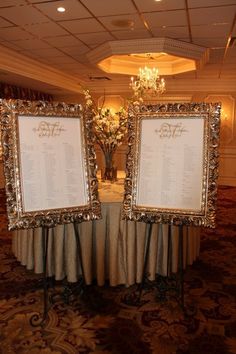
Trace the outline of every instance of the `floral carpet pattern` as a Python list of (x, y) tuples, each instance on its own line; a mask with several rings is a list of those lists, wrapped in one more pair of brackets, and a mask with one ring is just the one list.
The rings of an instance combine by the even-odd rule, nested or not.
[[(173, 297), (165, 301), (158, 301), (157, 290), (152, 286), (145, 288), (139, 302), (132, 301), (132, 297), (135, 293), (136, 287), (97, 287), (96, 285), (87, 287), (80, 296), (72, 295), (69, 303), (64, 303), (61, 297), (54, 301), (48, 313), (48, 317), (43, 326), (31, 326), (30, 319), (34, 313), (42, 312), (43, 306), (43, 293), (41, 276), (27, 270), (16, 260), (11, 251), (11, 233), (7, 231), (7, 223), (4, 191), (0, 190), (0, 350), (2, 354), (24, 353), (37, 354), (83, 353), (110, 354), (146, 354), (150, 353), (161, 354), (236, 354), (236, 213), (236, 187), (220, 186), (218, 194), (217, 229), (201, 229), (201, 249), (199, 259), (185, 271), (184, 282), (185, 312)], [(59, 291), (62, 284), (55, 284)]]

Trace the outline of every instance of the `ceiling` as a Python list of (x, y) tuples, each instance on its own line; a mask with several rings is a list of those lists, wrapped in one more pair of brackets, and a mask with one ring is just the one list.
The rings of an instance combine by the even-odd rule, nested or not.
[[(56, 96), (74, 94), (79, 92), (85, 87), (96, 93), (105, 91), (112, 94), (128, 91), (130, 75), (114, 74), (102, 71), (91, 58), (91, 54), (102, 49), (107, 42), (117, 41), (128, 48), (130, 41), (136, 40), (145, 44), (148, 39), (163, 38), (173, 39), (186, 44), (194, 45), (209, 49), (209, 57), (205, 64), (193, 71), (165, 76), (168, 92), (211, 91), (221, 91), (236, 92), (236, 14), (236, 0), (122, 0), (116, 1), (104, 0), (0, 0), (0, 81), (32, 88), (47, 92)], [(65, 7), (66, 11), (62, 13), (56, 12), (59, 6)]]

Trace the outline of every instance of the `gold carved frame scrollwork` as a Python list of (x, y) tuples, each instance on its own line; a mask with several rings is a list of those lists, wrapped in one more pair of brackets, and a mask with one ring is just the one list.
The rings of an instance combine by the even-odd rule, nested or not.
[[(98, 198), (98, 184), (96, 173), (97, 168), (93, 144), (92, 125), (92, 112), (88, 110), (84, 111), (80, 104), (70, 104), (54, 102), (11, 100), (0, 100), (0, 105), (5, 183), (7, 202), (8, 224), (9, 230), (42, 227), (52, 227), (58, 224), (86, 221), (101, 218), (101, 207)], [(63, 205), (64, 201), (62, 197), (59, 205), (55, 192), (53, 198), (46, 193), (47, 199), (53, 199), (45, 209), (45, 197), (34, 207), (30, 198), (30, 194), (27, 190), (29, 184), (24, 181), (25, 176), (30, 180), (29, 172), (21, 163), (26, 160), (26, 164), (32, 171), (33, 156), (29, 150), (26, 157), (22, 141), (27, 143), (27, 135), (23, 132), (28, 130), (28, 123), (35, 124), (36, 120), (38, 125), (30, 131), (36, 133), (37, 137), (31, 138), (31, 146), (36, 138), (38, 142), (36, 151), (41, 149), (41, 142), (49, 145), (49, 137), (59, 136), (66, 131), (67, 137), (71, 134), (77, 142), (77, 135), (80, 143), (73, 145), (69, 138), (57, 144), (69, 143), (69, 149), (74, 149), (74, 156), (76, 163), (76, 167), (70, 165), (70, 176), (66, 176), (68, 166), (64, 166), (70, 158), (69, 153), (63, 157), (53, 150), (54, 141), (50, 142), (50, 147), (54, 155), (51, 160), (56, 162), (61, 159), (61, 172), (65, 173), (67, 184), (72, 172), (81, 177), (78, 181), (73, 178), (74, 188), (83, 189), (81, 193), (81, 203), (76, 204), (80, 199), (75, 197), (70, 205), (70, 200)], [(63, 182), (59, 182), (61, 177), (51, 167), (54, 174), (53, 181), (58, 182), (57, 190), (64, 188)], [(79, 145), (81, 149), (79, 163), (77, 159), (76, 149)], [(45, 157), (45, 164), (42, 173), (47, 172), (48, 163)], [(76, 127), (75, 131), (71, 131), (71, 127)], [(47, 185), (43, 185), (44, 189), (49, 189)], [(35, 186), (38, 179), (34, 177)], [(27, 163), (28, 154), (31, 159)], [(51, 170), (47, 173), (50, 177)], [(21, 142), (21, 136), (25, 137)], [(81, 186), (76, 187), (77, 183)], [(29, 204), (26, 203), (29, 198)], [(39, 177), (38, 182), (41, 183)], [(58, 199), (60, 194), (59, 190)]]
[[(123, 217), (128, 220), (141, 221), (148, 223), (166, 223), (176, 225), (187, 225), (215, 227), (219, 149), (220, 111), (221, 107), (219, 103), (214, 104), (204, 103), (170, 103), (166, 104), (154, 104), (133, 105), (129, 106), (128, 150), (126, 166), (125, 193), (123, 205)], [(173, 142), (179, 149), (173, 150), (172, 146)], [(196, 175), (195, 180), (191, 174), (191, 168)], [(180, 143), (182, 138), (185, 143)], [(174, 173), (171, 169), (174, 165)], [(183, 146), (185, 150), (181, 150)]]

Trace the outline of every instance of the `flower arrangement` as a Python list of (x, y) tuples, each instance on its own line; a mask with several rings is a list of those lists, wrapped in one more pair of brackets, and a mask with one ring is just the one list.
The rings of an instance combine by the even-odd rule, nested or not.
[[(122, 144), (126, 136), (127, 132), (127, 113), (124, 107), (122, 107), (116, 112), (109, 108), (102, 107), (98, 107), (94, 101), (89, 91), (90, 90), (85, 90), (84, 93), (85, 99), (85, 103), (87, 107), (92, 109), (93, 115), (93, 120), (94, 132), (96, 139), (97, 144), (99, 145), (104, 155), (105, 161), (105, 175), (104, 179), (111, 179), (110, 176), (114, 173), (113, 158), (114, 153), (118, 146)], [(105, 102), (105, 96), (104, 99)]]

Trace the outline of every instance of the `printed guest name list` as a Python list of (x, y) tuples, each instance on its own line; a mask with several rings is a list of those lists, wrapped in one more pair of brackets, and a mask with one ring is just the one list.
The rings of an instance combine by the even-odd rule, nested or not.
[(203, 159), (203, 151), (204, 119), (197, 117), (189, 118), (177, 118), (163, 119), (161, 118), (143, 119), (141, 123), (141, 131), (140, 154), (137, 188), (137, 195), (136, 204), (141, 206), (168, 209), (174, 209), (201, 210), (202, 193)]
[(30, 211), (45, 210), (81, 206), (87, 204), (86, 196), (85, 171), (82, 158), (81, 123), (80, 118), (46, 117), (38, 117), (18, 116), (20, 156), (20, 169), (24, 211)]

